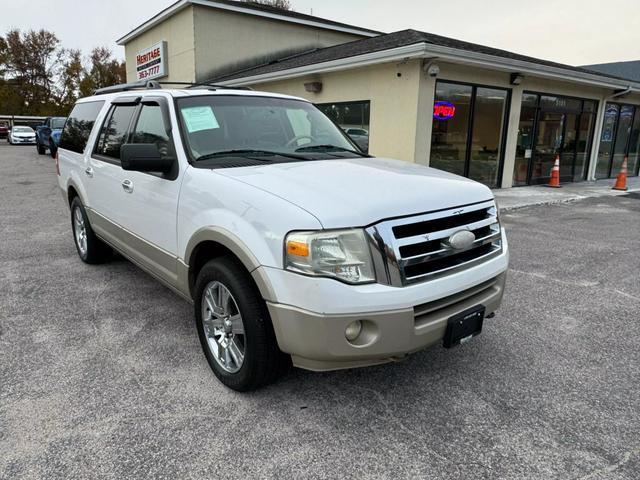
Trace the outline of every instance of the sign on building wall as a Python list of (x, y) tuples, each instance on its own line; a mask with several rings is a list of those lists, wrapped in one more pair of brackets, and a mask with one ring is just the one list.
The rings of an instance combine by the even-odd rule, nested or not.
[(137, 80), (149, 80), (159, 78), (168, 75), (167, 68), (167, 41), (161, 41), (161, 42), (140, 51), (136, 55), (136, 76)]

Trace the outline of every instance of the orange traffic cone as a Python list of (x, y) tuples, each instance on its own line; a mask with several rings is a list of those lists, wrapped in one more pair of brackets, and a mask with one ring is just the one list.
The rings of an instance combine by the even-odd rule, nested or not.
[(551, 176), (550, 181), (547, 185), (548, 187), (557, 188), (561, 188), (560, 183), (560, 156), (558, 155), (555, 162), (554, 166), (551, 171)]
[(628, 191), (627, 183), (628, 157), (625, 157), (622, 166), (621, 170), (618, 176), (615, 184), (613, 190)]

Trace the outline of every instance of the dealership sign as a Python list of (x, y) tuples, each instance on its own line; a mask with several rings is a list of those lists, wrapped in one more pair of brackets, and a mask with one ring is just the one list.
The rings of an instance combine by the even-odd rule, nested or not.
[(146, 49), (139, 51), (136, 55), (136, 75), (138, 80), (149, 80), (167, 76), (167, 53), (167, 41), (162, 41)]
[(435, 119), (442, 120), (447, 120), (451, 119), (455, 116), (456, 108), (452, 103), (444, 101), (439, 101), (434, 103), (434, 113), (433, 115)]

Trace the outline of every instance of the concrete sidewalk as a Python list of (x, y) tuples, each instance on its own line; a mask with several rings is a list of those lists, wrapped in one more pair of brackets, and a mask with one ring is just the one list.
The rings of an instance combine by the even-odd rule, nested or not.
[[(501, 211), (507, 211), (530, 206), (562, 203), (576, 201), (587, 198), (618, 195), (629, 193), (611, 190), (616, 180), (608, 179), (594, 182), (583, 182), (563, 185), (561, 189), (555, 189), (544, 186), (534, 186), (495, 190), (494, 194)], [(640, 191), (640, 177), (630, 177), (628, 181), (629, 192)]]

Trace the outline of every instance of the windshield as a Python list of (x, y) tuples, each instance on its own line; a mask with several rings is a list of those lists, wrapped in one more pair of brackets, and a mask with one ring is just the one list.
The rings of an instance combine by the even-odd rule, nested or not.
[(51, 119), (51, 128), (54, 129), (61, 129), (63, 128), (65, 124), (66, 118), (55, 118)]
[(179, 99), (177, 104), (187, 149), (194, 161), (217, 159), (222, 163), (225, 156), (228, 163), (233, 162), (229, 157), (260, 157), (260, 161), (299, 161), (335, 158), (351, 158), (364, 155), (332, 121), (310, 103), (297, 100), (252, 96), (211, 95)]
[(35, 131), (30, 127), (17, 126), (13, 128), (13, 132), (16, 133), (32, 133)]

